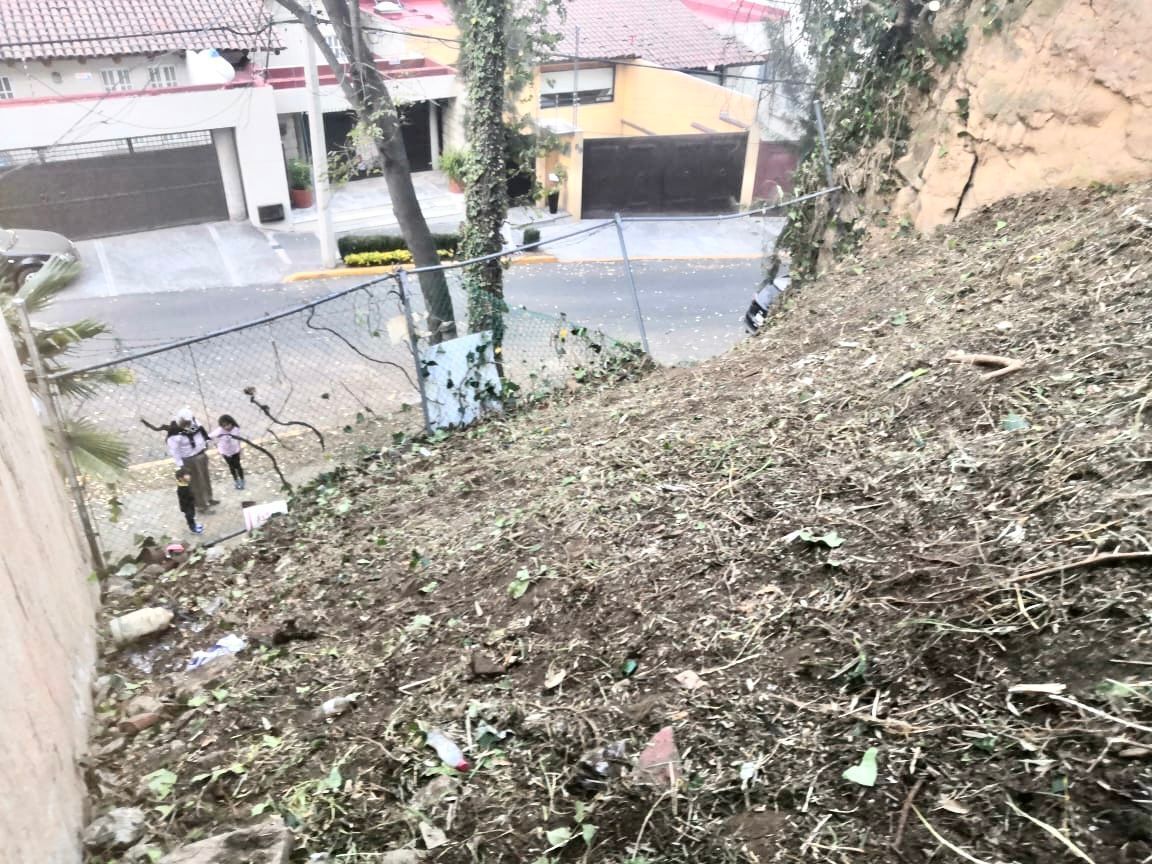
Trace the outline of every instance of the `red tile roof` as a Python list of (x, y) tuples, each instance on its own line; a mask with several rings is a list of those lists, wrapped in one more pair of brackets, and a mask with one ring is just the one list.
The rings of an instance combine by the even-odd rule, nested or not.
[(682, 4), (706, 20), (712, 20), (722, 24), (739, 25), (755, 24), (767, 21), (779, 21), (789, 18), (789, 11), (772, 5), (764, 0), (681, 0)]
[(672, 69), (691, 69), (755, 63), (757, 59), (753, 52), (736, 41), (718, 34), (684, 6), (679, 0), (566, 0), (566, 17), (560, 28), (563, 35), (556, 52), (561, 55), (576, 54), (575, 28), (580, 28), (579, 56), (583, 58), (621, 59), (640, 58)]
[(207, 48), (240, 50), (274, 45), (262, 0), (0, 0), (0, 59), (44, 59), (144, 54)]

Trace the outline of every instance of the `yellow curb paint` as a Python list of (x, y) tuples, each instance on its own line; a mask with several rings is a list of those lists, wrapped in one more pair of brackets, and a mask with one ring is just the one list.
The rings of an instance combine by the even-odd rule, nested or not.
[[(388, 275), (395, 272), (397, 268), (408, 270), (414, 269), (412, 264), (360, 267), (296, 272), (288, 275), (283, 279), (284, 283), (355, 276), (373, 276)], [(630, 256), (630, 262), (689, 261), (736, 261), (761, 260), (762, 254), (744, 254)], [(588, 264), (619, 263), (623, 261), (623, 257), (614, 257), (567, 259), (562, 260), (552, 254), (518, 256), (510, 260), (510, 265), (543, 264)]]

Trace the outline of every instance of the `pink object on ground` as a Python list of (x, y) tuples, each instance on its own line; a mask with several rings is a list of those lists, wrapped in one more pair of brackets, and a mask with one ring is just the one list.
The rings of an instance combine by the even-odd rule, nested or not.
[(681, 779), (682, 771), (678, 749), (674, 739), (673, 728), (669, 726), (662, 729), (652, 738), (638, 757), (633, 775), (637, 781), (651, 785), (675, 788)]

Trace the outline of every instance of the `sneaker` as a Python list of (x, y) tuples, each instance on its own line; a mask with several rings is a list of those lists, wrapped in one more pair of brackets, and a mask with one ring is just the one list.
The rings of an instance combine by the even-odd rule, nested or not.
[(220, 504), (220, 501), (217, 499), (210, 499), (209, 503), (208, 501), (208, 506), (211, 507)]
[(242, 480), (235, 480), (234, 485), (236, 490), (244, 490), (244, 484)]
[(203, 534), (205, 529), (203, 525), (197, 524), (192, 530), (194, 534)]

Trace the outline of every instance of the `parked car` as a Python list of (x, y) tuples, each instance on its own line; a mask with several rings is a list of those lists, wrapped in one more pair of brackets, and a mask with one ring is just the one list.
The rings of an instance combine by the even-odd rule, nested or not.
[(67, 254), (79, 261), (80, 256), (74, 243), (63, 236), (50, 231), (0, 229), (0, 252), (4, 257), (15, 279), (15, 289), (19, 290), (30, 275), (36, 272), (55, 254)]

